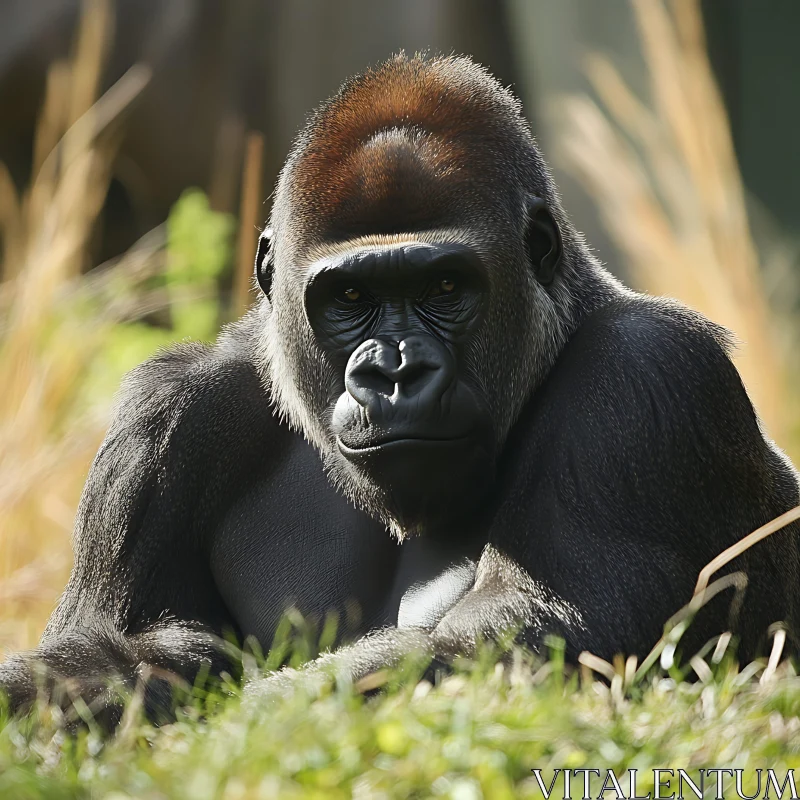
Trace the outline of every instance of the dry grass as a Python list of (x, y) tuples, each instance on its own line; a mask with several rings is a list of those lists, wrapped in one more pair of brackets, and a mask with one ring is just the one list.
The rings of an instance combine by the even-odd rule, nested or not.
[(136, 66), (98, 101), (97, 96), (111, 21), (110, 6), (103, 0), (87, 0), (73, 57), (68, 63), (55, 63), (49, 71), (46, 93), (37, 127), (31, 187), (19, 197), (4, 165), (0, 164), (0, 228), (4, 245), (0, 290), (0, 488), (0, 648), (19, 648), (34, 644), (69, 571), (71, 559), (70, 535), (75, 508), (86, 472), (107, 421), (108, 398), (93, 408), (79, 401), (83, 379), (102, 346), (104, 334), (120, 309), (109, 303), (95, 313), (86, 310), (113, 280), (113, 274), (145, 269), (158, 247), (151, 240), (134, 249), (129, 258), (87, 279), (82, 276), (87, 265), (88, 244), (107, 192), (118, 136), (118, 117), (149, 80), (148, 70)]
[(736, 362), (767, 430), (782, 446), (792, 449), (789, 433), (794, 422), (795, 399), (790, 396), (781, 326), (769, 304), (759, 260), (748, 223), (743, 186), (735, 155), (727, 115), (709, 62), (698, 0), (631, 0), (650, 77), (650, 106), (635, 96), (608, 57), (596, 54), (587, 59), (587, 71), (601, 103), (581, 95), (561, 99), (566, 115), (561, 159), (595, 199), (603, 219), (641, 288), (652, 293), (676, 297), (732, 330), (741, 342)]
[(264, 212), (261, 179), (263, 162), (264, 138), (261, 133), (253, 131), (247, 135), (243, 169), (236, 269), (234, 275), (233, 298), (233, 310), (236, 317), (244, 313), (253, 302), (253, 261), (259, 225), (263, 222)]

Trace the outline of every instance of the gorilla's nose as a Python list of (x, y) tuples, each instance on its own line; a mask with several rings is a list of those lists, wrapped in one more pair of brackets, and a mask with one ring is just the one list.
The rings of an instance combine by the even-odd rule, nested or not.
[(395, 345), (379, 339), (368, 339), (354, 351), (349, 360), (345, 373), (345, 387), (358, 404), (370, 411), (387, 410), (387, 406), (396, 410), (413, 404), (416, 409), (423, 412), (433, 404), (439, 404), (444, 394), (452, 384), (455, 374), (455, 367), (452, 356), (446, 346), (432, 337), (424, 335), (413, 335)]

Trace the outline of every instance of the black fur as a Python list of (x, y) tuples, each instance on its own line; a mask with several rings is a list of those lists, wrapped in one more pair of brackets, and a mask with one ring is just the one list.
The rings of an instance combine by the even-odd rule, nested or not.
[[(556, 189), (513, 98), (479, 67), (464, 59), (399, 59), (353, 80), (311, 120), (282, 173), (273, 214), (274, 237), (259, 248), (256, 275), (269, 297), (210, 346), (182, 345), (140, 366), (127, 378), (111, 428), (90, 472), (77, 518), (74, 573), (37, 649), (0, 664), (0, 681), (18, 709), (37, 694), (37, 663), (51, 671), (42, 688), (54, 690), (58, 676), (71, 678), (74, 690), (106, 707), (103, 684), (114, 673), (130, 684), (155, 666), (192, 680), (199, 670), (230, 668), (220, 636), (255, 636), (266, 649), (288, 605), (311, 617), (340, 612), (340, 636), (357, 642), (321, 661), (309, 676), (329, 666), (356, 678), (415, 650), (446, 660), (516, 626), (533, 649), (551, 632), (564, 637), (570, 660), (586, 648), (602, 657), (649, 651), (668, 617), (689, 600), (700, 568), (733, 542), (798, 503), (798, 477), (788, 460), (765, 438), (729, 355), (725, 332), (677, 303), (637, 295), (620, 286), (595, 262), (559, 205)], [(732, 626), (740, 637), (743, 658), (757, 653), (770, 622), (797, 626), (798, 526), (792, 525), (742, 555), (729, 568), (744, 571), (750, 583), (734, 618), (723, 594), (699, 618), (687, 647)], [(455, 272), (465, 288), (452, 308), (438, 299), (454, 282), (445, 274), (432, 316), (409, 284), (430, 263)], [(383, 445), (411, 431), (451, 430), (466, 449), (448, 462), (436, 445), (402, 444), (403, 462)], [(358, 317), (362, 293), (314, 283), (322, 268), (372, 290), (390, 278), (393, 286)], [(422, 361), (396, 354), (414, 336)], [(154, 707), (167, 702), (156, 684), (148, 697)], [(441, 390), (423, 395), (441, 377)]]

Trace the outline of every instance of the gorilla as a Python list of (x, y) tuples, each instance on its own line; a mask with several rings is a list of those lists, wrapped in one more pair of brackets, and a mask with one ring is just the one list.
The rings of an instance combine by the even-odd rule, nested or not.
[[(199, 672), (230, 669), (224, 636), (252, 637), (266, 650), (289, 606), (314, 619), (338, 612), (341, 662), (355, 679), (417, 648), (445, 662), (513, 629), (519, 641), (537, 651), (551, 634), (562, 638), (570, 661), (585, 649), (603, 657), (648, 652), (667, 619), (690, 599), (699, 570), (723, 549), (799, 502), (797, 473), (783, 454), (766, 438), (730, 357), (728, 332), (676, 302), (631, 292), (603, 270), (565, 214), (552, 178), (513, 94), (467, 57), (399, 56), (350, 80), (315, 112), (297, 139), (279, 178), (271, 218), (259, 243), (255, 267), (261, 301), (210, 346), (183, 342), (139, 366), (125, 380), (112, 424), (92, 466), (76, 518), (74, 572), (36, 650), (10, 657), (0, 667), (0, 684), (16, 709), (64, 679), (85, 698), (100, 698), (110, 675), (129, 683), (168, 671), (191, 682)], [(760, 651), (769, 624), (782, 620), (792, 632), (798, 620), (798, 523), (740, 555), (730, 566), (748, 576), (742, 603), (718, 594), (690, 629), (697, 645), (723, 630), (735, 630), (743, 659)]]

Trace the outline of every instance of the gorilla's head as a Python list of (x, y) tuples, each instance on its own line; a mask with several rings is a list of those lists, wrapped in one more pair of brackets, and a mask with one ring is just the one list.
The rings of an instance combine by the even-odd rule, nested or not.
[(588, 256), (563, 215), (553, 182), (514, 97), (483, 69), (465, 58), (397, 58), (345, 83), (338, 94), (319, 108), (297, 140), (280, 176), (270, 225), (260, 243), (256, 267), (263, 292), (265, 372), (278, 410), (319, 449), (331, 479), (363, 509), (384, 522), (399, 536), (446, 524), (473, 512), (491, 484), (497, 459), (517, 415), (555, 358), (572, 328), (575, 276)]

